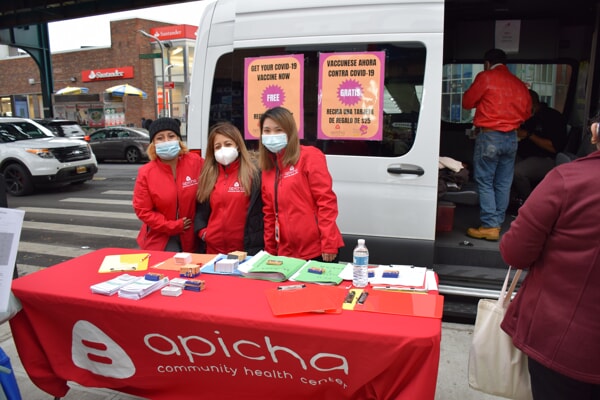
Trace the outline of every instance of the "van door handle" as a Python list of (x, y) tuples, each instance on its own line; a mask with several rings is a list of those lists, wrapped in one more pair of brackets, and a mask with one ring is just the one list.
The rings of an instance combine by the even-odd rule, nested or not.
[(422, 176), (424, 173), (424, 169), (420, 166), (405, 164), (398, 164), (400, 165), (389, 166), (386, 171), (391, 174), (406, 174)]

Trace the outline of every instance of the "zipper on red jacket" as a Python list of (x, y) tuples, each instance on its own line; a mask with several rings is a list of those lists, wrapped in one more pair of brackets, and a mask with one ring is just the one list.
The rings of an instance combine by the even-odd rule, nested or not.
[(280, 178), (280, 172), (279, 167), (276, 163), (275, 168), (274, 191), (274, 195), (275, 217), (275, 240), (277, 244), (277, 249), (279, 245), (279, 233), (278, 210), (278, 182)]

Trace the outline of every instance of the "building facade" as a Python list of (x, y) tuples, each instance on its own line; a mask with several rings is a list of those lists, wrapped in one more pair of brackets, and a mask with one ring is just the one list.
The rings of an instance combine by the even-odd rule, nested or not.
[[(142, 119), (154, 119), (160, 116), (171, 116), (186, 122), (185, 98), (188, 92), (197, 27), (186, 25), (173, 25), (142, 19), (111, 21), (111, 46), (106, 48), (86, 48), (73, 51), (57, 52), (52, 54), (52, 72), (54, 92), (52, 99), (52, 113), (55, 118), (77, 119), (84, 127), (89, 129), (118, 125), (142, 126)], [(44, 118), (39, 69), (32, 57), (16, 53), (12, 48), (10, 54), (6, 53), (0, 61), (0, 114), (33, 118)], [(109, 87), (126, 84), (142, 90), (148, 95), (144, 98), (134, 95), (118, 96), (105, 92)], [(87, 93), (55, 94), (66, 87), (81, 87), (87, 89)], [(144, 36), (140, 31), (146, 32), (153, 37)]]

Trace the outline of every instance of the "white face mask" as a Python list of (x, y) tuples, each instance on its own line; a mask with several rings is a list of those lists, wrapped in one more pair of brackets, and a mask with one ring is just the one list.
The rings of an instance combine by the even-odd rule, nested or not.
[(230, 164), (237, 159), (238, 155), (238, 150), (234, 147), (221, 147), (219, 150), (215, 151), (215, 158), (217, 162), (224, 166), (226, 166)]

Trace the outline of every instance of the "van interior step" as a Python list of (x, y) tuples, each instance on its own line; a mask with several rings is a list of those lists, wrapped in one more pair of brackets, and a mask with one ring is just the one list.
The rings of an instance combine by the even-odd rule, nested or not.
[[(433, 266), (434, 271), (437, 273), (440, 286), (455, 287), (462, 287), (485, 290), (499, 291), (501, 288), (506, 275), (507, 267), (499, 268), (494, 268), (479, 266), (438, 264)], [(526, 275), (525, 270), (520, 279), (521, 283)]]
[[(454, 210), (454, 216), (451, 231), (440, 231), (436, 233), (435, 242), (434, 264), (441, 265), (458, 265), (496, 268), (504, 270), (507, 267), (502, 258), (499, 249), (499, 241), (491, 241), (471, 238), (466, 235), (466, 232), (469, 227), (475, 227), (479, 225), (479, 208), (461, 205), (457, 205)], [(509, 228), (511, 223), (515, 218), (508, 213), (501, 228), (501, 235), (505, 233)]]

